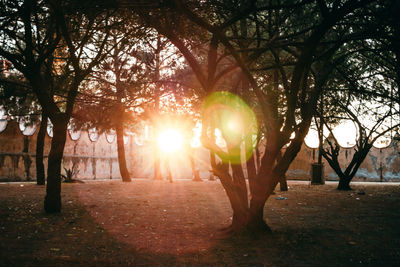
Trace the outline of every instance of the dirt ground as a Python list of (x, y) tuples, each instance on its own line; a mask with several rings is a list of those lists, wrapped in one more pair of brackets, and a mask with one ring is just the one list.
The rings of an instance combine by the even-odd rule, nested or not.
[(354, 191), (342, 192), (335, 190), (336, 183), (320, 186), (311, 186), (305, 182), (289, 181), (289, 192), (278, 192), (270, 197), (265, 208), (265, 218), (274, 233), (252, 238), (243, 235), (222, 239), (216, 235), (219, 229), (229, 224), (231, 213), (230, 205), (219, 181), (194, 182), (186, 180), (176, 181), (172, 184), (165, 181), (135, 180), (129, 184), (118, 181), (103, 181), (67, 184), (62, 185), (63, 210), (61, 214), (49, 215), (43, 212), (43, 202), (45, 187), (29, 183), (0, 184), (0, 266), (196, 266), (355, 266), (359, 265), (382, 266), (400, 266), (400, 184), (353, 184)]

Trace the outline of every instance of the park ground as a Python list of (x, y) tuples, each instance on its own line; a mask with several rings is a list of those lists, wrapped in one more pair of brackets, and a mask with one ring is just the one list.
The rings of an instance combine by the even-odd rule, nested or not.
[(68, 184), (62, 184), (63, 209), (61, 214), (45, 214), (42, 207), (46, 187), (28, 183), (12, 183), (0, 184), (0, 266), (359, 266), (400, 266), (400, 184), (353, 183), (353, 191), (342, 192), (335, 190), (336, 184), (311, 185), (307, 182), (289, 181), (289, 192), (278, 192), (270, 197), (265, 208), (265, 218), (274, 233), (250, 237), (243, 234), (223, 239), (217, 231), (230, 223), (231, 212), (230, 205), (221, 185), (218, 181), (195, 182), (187, 180), (179, 180), (172, 183), (164, 181), (138, 180), (128, 183), (110, 180)]

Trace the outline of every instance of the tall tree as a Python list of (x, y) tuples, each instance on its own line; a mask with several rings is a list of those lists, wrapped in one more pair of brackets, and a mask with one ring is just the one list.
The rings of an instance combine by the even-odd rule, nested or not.
[[(207, 40), (209, 46), (208, 59), (200, 63), (198, 55), (191, 51), (179, 37), (186, 35), (170, 29), (162, 31), (180, 50), (192, 68), (207, 95), (212, 93), (216, 75), (217, 53), (218, 46), (234, 60), (235, 66), (240, 68), (251, 86), (250, 92), (255, 94), (262, 116), (262, 122), (265, 126), (266, 147), (257, 175), (249, 177), (250, 191), (249, 193), (239, 166), (234, 166), (232, 175), (229, 171), (231, 162), (223, 162), (214, 168), (214, 172), (218, 175), (231, 203), (234, 215), (231, 230), (235, 231), (244, 228), (254, 231), (267, 228), (263, 218), (263, 211), (266, 201), (300, 149), (311, 122), (320, 95), (329, 76), (329, 72), (322, 73), (316, 81), (310, 75), (313, 65), (329, 65), (334, 54), (344, 43), (343, 36), (352, 34), (353, 30), (345, 26), (355, 18), (363, 19), (362, 11), (371, 1), (334, 1), (327, 4), (321, 1), (278, 3), (271, 1), (260, 3), (239, 1), (235, 4), (223, 1), (213, 1), (206, 9), (195, 2), (184, 2), (174, 1), (175, 8), (189, 20), (210, 34)], [(231, 159), (238, 152), (240, 145), (227, 152), (216, 145), (207, 135), (207, 130), (213, 122), (209, 121), (203, 115), (203, 145), (216, 152), (221, 159)], [(235, 36), (231, 32), (243, 21), (249, 25), (246, 29), (252, 33)], [(249, 54), (244, 58), (236, 40), (247, 40), (253, 44), (247, 48)], [(279, 87), (270, 86), (271, 77), (275, 70), (279, 71)], [(172, 24), (163, 13), (163, 21)], [(162, 22), (155, 27), (162, 28)], [(206, 71), (200, 66), (207, 66)], [(291, 139), (292, 132), (296, 135)], [(368, 8), (374, 8), (373, 4)]]
[(95, 127), (101, 131), (115, 129), (117, 140), (117, 146), (119, 167), (122, 181), (130, 183), (131, 179), (127, 166), (125, 153), (124, 136), (125, 128), (128, 127), (138, 121), (136, 110), (149, 101), (150, 93), (146, 86), (153, 80), (150, 79), (151, 71), (147, 65), (149, 60), (144, 49), (144, 41), (145, 37), (143, 28), (136, 24), (133, 18), (122, 12), (121, 17), (126, 23), (110, 34), (110, 40), (107, 46), (112, 47), (110, 53), (105, 57), (104, 62), (95, 68), (91, 76), (84, 85), (86, 85), (79, 95), (77, 101), (82, 103), (74, 113), (76, 125), (80, 125), (80, 127)]

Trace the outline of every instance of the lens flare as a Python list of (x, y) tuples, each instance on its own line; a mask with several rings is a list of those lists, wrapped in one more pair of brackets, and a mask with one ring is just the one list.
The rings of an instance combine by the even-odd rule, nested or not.
[(250, 107), (238, 96), (229, 92), (223, 91), (214, 93), (208, 97), (204, 103), (202, 116), (203, 120), (203, 125), (208, 128), (211, 127), (219, 130), (226, 144), (225, 151), (228, 153), (218, 154), (222, 161), (236, 164), (240, 163), (243, 157), (246, 160), (252, 155), (256, 144), (258, 129), (257, 121), (254, 113)]

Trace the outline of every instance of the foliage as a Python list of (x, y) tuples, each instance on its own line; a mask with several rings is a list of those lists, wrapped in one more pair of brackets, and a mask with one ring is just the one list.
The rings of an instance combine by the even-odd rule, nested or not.
[(74, 163), (71, 168), (69, 168), (63, 167), (65, 174), (62, 174), (61, 176), (63, 180), (63, 182), (68, 183), (73, 183), (77, 181), (77, 180), (73, 179), (79, 174), (79, 169), (78, 165)]
[[(151, 25), (169, 38), (185, 57), (196, 76), (206, 96), (217, 90), (218, 79), (232, 81), (238, 76), (237, 83), (242, 82), (240, 87), (230, 84), (230, 91), (243, 95), (254, 95), (248, 101), (259, 107), (261, 128), (266, 139), (266, 146), (260, 168), (249, 177), (249, 193), (246, 185), (242, 167), (231, 162), (213, 166), (227, 193), (233, 208), (233, 230), (253, 223), (255, 218), (259, 227), (262, 223), (262, 208), (279, 180), (283, 177), (290, 164), (300, 149), (315, 114), (318, 101), (326, 88), (326, 84), (334, 77), (335, 66), (341, 63), (349, 47), (357, 47), (377, 37), (370, 32), (369, 24), (371, 20), (378, 20), (386, 7), (386, 1), (359, 1), (355, 0), (341, 1), (289, 1), (284, 3), (273, 1), (255, 2), (235, 1), (210, 1), (207, 7), (202, 6), (196, 1), (182, 1), (176, 0), (170, 13), (163, 10), (148, 15), (157, 22)], [(208, 48), (202, 59), (186, 42), (188, 35), (167, 27), (176, 14), (176, 10), (186, 18), (188, 24), (201, 28), (206, 33), (200, 46)], [(222, 148), (216, 148), (215, 140), (206, 133), (219, 125), (206, 125), (203, 117), (202, 133), (202, 145), (219, 152)], [(237, 69), (236, 77), (230, 72), (224, 73), (223, 63), (229, 61), (233, 69)], [(358, 72), (353, 75), (358, 79)], [(248, 202), (248, 194), (252, 198)]]

